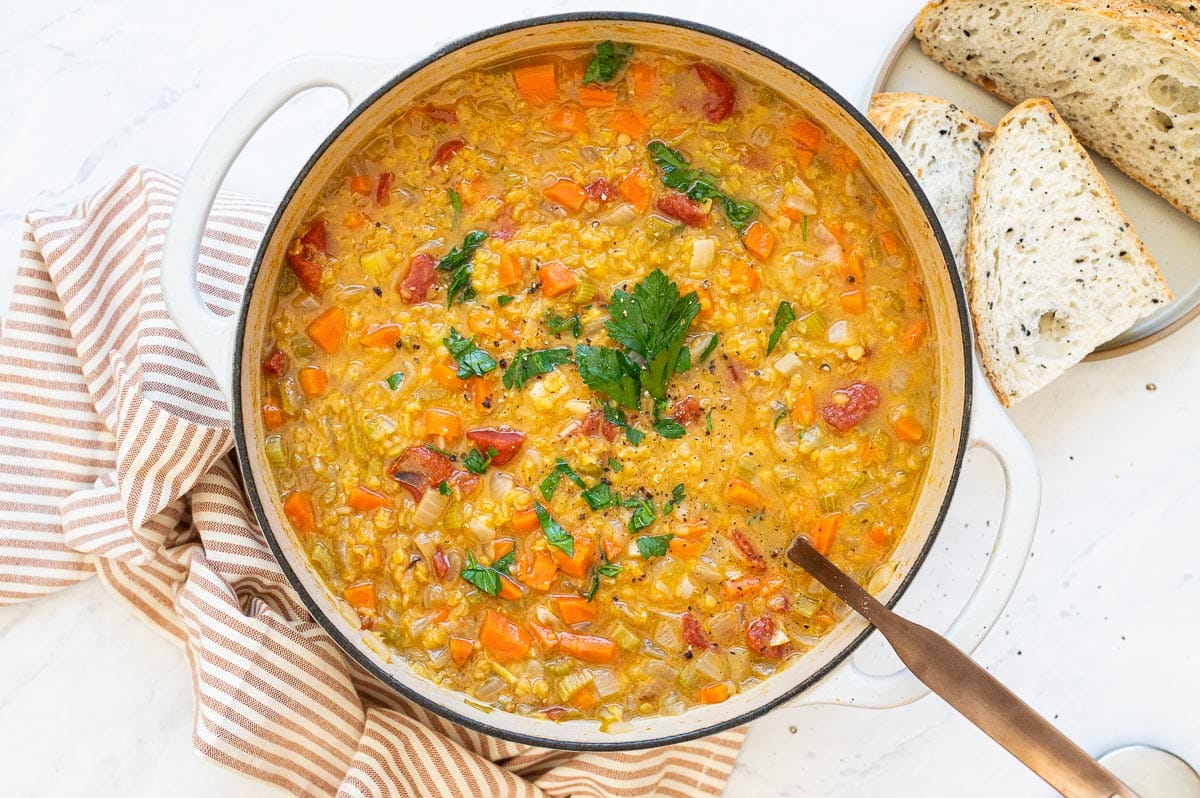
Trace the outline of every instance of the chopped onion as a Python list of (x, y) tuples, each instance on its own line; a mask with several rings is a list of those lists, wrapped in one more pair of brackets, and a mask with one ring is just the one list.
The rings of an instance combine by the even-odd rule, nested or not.
[(475, 691), (475, 697), (484, 701), (492, 699), (499, 694), (506, 688), (507, 684), (503, 679), (493, 676), (481, 684)]
[(726, 678), (727, 670), (726, 658), (711, 648), (703, 651), (694, 661), (695, 668), (699, 676), (710, 681), (722, 681)]
[(686, 577), (684, 577), (676, 588), (675, 591), (675, 596), (679, 599), (685, 601), (689, 599), (693, 595), (694, 587), (691, 581)]
[(592, 671), (592, 685), (598, 697), (602, 699), (615, 694), (621, 691), (622, 687), (621, 683), (614, 673), (608, 670), (598, 669)]
[(692, 249), (692, 253), (690, 265), (693, 270), (706, 270), (710, 268), (714, 262), (717, 242), (715, 238), (700, 238), (693, 241)]
[[(801, 371), (803, 364), (799, 357), (794, 352), (788, 352), (777, 360), (772, 367), (779, 373), (787, 377), (793, 376)], [(837, 322), (840, 324), (845, 324), (845, 322)]]
[(428, 529), (434, 526), (449, 503), (451, 497), (443, 495), (438, 489), (426, 489), (412, 516), (412, 523), (416, 528)]
[(468, 528), (476, 539), (481, 543), (485, 543), (494, 540), (494, 531), (488, 524), (478, 517), (472, 517), (467, 523)]
[(442, 668), (450, 663), (451, 655), (447, 647), (441, 647), (429, 651), (428, 655), (431, 663), (438, 669)]
[(840, 320), (830, 325), (827, 331), (827, 339), (829, 343), (838, 345), (847, 344), (853, 340), (850, 329), (849, 323), (845, 320)]
[(514, 489), (514, 481), (512, 476), (506, 472), (495, 470), (491, 470), (488, 476), (488, 489), (492, 498), (496, 500), (502, 500)]
[(673, 619), (668, 619), (660, 623), (655, 632), (653, 639), (658, 645), (667, 651), (672, 652), (679, 652), (682, 648), (682, 640), (678, 621)]
[(599, 218), (601, 222), (608, 225), (619, 226), (629, 224), (637, 219), (637, 212), (634, 206), (629, 203), (622, 203)]
[(843, 250), (837, 239), (820, 221), (812, 232), (812, 239), (820, 249), (818, 256), (820, 260), (829, 262), (840, 263), (843, 258)]
[[(413, 542), (424, 558), (430, 559), (434, 554), (441, 537), (440, 532), (421, 532), (416, 534), (413, 538)], [(427, 491), (426, 495), (432, 493), (439, 495), (436, 490), (432, 491)], [(447, 501), (449, 497), (444, 497)]]
[(592, 405), (589, 401), (578, 399), (571, 399), (566, 402), (564, 406), (568, 413), (578, 418), (582, 418), (590, 412)]
[(740, 622), (735, 612), (731, 611), (725, 611), (713, 616), (709, 624), (709, 636), (720, 645), (727, 646), (736, 642), (740, 637)]
[(785, 630), (780, 626), (778, 626), (769, 642), (770, 646), (782, 645), (787, 643), (791, 640)]
[(807, 186), (801, 183), (807, 192), (807, 195), (800, 193), (791, 193), (785, 194), (781, 204), (785, 208), (795, 211), (802, 215), (812, 215), (816, 213), (818, 209), (815, 200), (815, 196)]

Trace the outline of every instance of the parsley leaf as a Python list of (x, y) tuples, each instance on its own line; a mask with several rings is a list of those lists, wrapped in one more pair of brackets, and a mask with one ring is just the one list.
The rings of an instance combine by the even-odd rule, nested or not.
[(685, 428), (677, 421), (673, 418), (662, 418), (654, 422), (654, 429), (660, 436), (670, 439), (677, 439), (683, 437), (686, 433)]
[(574, 337), (579, 338), (582, 333), (582, 323), (578, 312), (568, 317), (562, 317), (557, 314), (551, 309), (547, 309), (543, 317), (543, 322), (548, 330), (553, 334), (559, 334), (565, 331), (569, 331)]
[(439, 493), (444, 496), (450, 496), (452, 493), (452, 489), (447, 481), (444, 480), (437, 485)]
[(471, 449), (465, 456), (463, 460), (464, 467), (470, 472), (481, 475), (485, 473), (497, 453), (495, 447), (489, 445), (486, 455), (482, 453), (477, 449)]
[(634, 510), (628, 522), (629, 530), (637, 532), (651, 525), (658, 516), (651, 500), (643, 496), (634, 496), (624, 500), (624, 506)]
[(492, 568), (503, 573), (507, 571), (515, 563), (516, 551), (515, 546), (511, 549), (505, 555), (498, 559), (492, 564)]
[(705, 425), (707, 434), (711, 434), (713, 430), (712, 411), (710, 410), (705, 412)]
[[(610, 309), (611, 317), (605, 326), (612, 338), (639, 356), (645, 365), (641, 384), (653, 398), (660, 400), (666, 398), (666, 386), (678, 366), (680, 353), (689, 327), (700, 311), (699, 299), (695, 291), (681, 297), (677, 286), (660, 269), (655, 269), (635, 286), (631, 294), (617, 289), (613, 294)], [(636, 402), (625, 406), (635, 408)]]
[(652, 161), (662, 172), (662, 183), (669, 188), (685, 194), (694, 201), (701, 202), (712, 199), (720, 203), (731, 226), (741, 233), (758, 214), (760, 209), (752, 202), (737, 200), (722, 191), (715, 176), (701, 169), (690, 168), (688, 159), (659, 140), (648, 143), (648, 150)]
[(503, 387), (521, 389), (530, 380), (553, 370), (559, 365), (565, 364), (571, 361), (571, 350), (567, 347), (534, 351), (524, 348), (519, 349), (514, 355), (508, 365), (502, 378)]
[(438, 270), (452, 273), (447, 290), (447, 307), (452, 306), (456, 300), (467, 301), (475, 298), (476, 292), (471, 283), (472, 271), (472, 260), (476, 251), (488, 237), (488, 233), (480, 230), (473, 230), (466, 235), (461, 246), (455, 247), (440, 260), (437, 265)]
[(430, 443), (426, 443), (423, 447), (437, 454), (439, 454), (453, 461), (457, 459), (455, 455), (448, 451), (435, 446)]
[(603, 409), (603, 413), (606, 420), (618, 427), (624, 430), (628, 442), (633, 446), (638, 446), (645, 437), (645, 433), (637, 429), (629, 424), (623, 411), (615, 405), (605, 405)]
[(544, 535), (548, 543), (564, 552), (569, 557), (573, 557), (574, 551), (574, 541), (572, 536), (556, 521), (552, 518), (547, 510), (542, 504), (535, 502), (535, 511)]
[(623, 565), (608, 562), (606, 558), (605, 560), (597, 569), (600, 575), (606, 577), (613, 578), (623, 570)]
[(515, 299), (515, 297), (511, 295), (499, 295), (497, 298), (497, 305), (502, 308), (512, 303)]
[(455, 375), (461, 379), (468, 379), (474, 376), (481, 376), (497, 368), (497, 364), (490, 354), (478, 348), (472, 339), (466, 339), (452, 326), (449, 337), (443, 339), (443, 344), (458, 363), (458, 368)]
[(590, 573), (590, 580), (588, 589), (580, 594), (589, 602), (593, 600), (600, 587), (600, 579), (598, 569), (592, 569)]
[(582, 80), (582, 84), (597, 83), (607, 83), (613, 80), (624, 67), (634, 53), (632, 45), (625, 43), (615, 43), (609, 40), (597, 44), (594, 55), (586, 70)]
[(614, 458), (608, 458), (608, 464), (609, 468), (615, 473), (620, 472), (624, 467), (622, 463), (618, 460)]
[(641, 389), (638, 369), (624, 352), (617, 349), (580, 344), (575, 347), (576, 362), (580, 376), (588, 387), (631, 409), (638, 409)]
[(710, 337), (704, 348), (696, 361), (697, 366), (705, 361), (712, 355), (719, 343), (719, 335), (715, 333), (710, 336)]
[(686, 497), (686, 491), (685, 487), (682, 483), (676, 485), (672, 490), (671, 498), (665, 504), (663, 508), (663, 514), (666, 515), (670, 513), (683, 502)]
[(777, 308), (774, 319), (774, 326), (769, 338), (766, 352), (769, 355), (778, 344), (786, 327), (797, 318), (792, 305), (786, 301), (781, 301)]
[(586, 483), (581, 478), (564, 459), (558, 457), (554, 468), (548, 476), (539, 484), (539, 488), (546, 501), (551, 500), (562, 477), (566, 476), (580, 488), (586, 487)]
[(389, 389), (393, 391), (398, 390), (404, 380), (405, 376), (403, 372), (395, 372), (387, 377), (385, 381)]
[(593, 511), (611, 507), (617, 507), (621, 505), (621, 499), (608, 483), (601, 482), (594, 486), (583, 491), (581, 496)]
[(501, 573), (493, 567), (486, 566), (479, 563), (472, 552), (467, 551), (467, 565), (459, 571), (462, 578), (486, 594), (493, 596), (498, 595), (501, 589)]
[(670, 541), (673, 537), (672, 533), (658, 536), (644, 536), (636, 539), (636, 544), (639, 551), (643, 557), (647, 559), (664, 556), (668, 550)]
[(454, 212), (452, 227), (457, 227), (462, 215), (463, 209), (461, 197), (457, 191), (452, 188), (448, 190), (448, 198)]

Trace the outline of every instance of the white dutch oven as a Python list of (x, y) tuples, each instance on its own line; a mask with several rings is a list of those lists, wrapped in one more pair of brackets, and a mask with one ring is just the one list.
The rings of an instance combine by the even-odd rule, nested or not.
[[(286, 575), (314, 616), (348, 655), (397, 692), (452, 720), (494, 736), (549, 747), (598, 750), (650, 747), (702, 736), (752, 720), (775, 707), (831, 702), (883, 709), (909, 703), (928, 692), (907, 670), (880, 677), (861, 670), (850, 656), (870, 630), (860, 617), (849, 615), (812, 650), (779, 674), (723, 703), (693, 708), (681, 716), (636, 718), (628, 730), (606, 734), (593, 721), (556, 722), (475, 708), (463, 696), (419, 677), (358, 626), (355, 615), (324, 587), (284, 522), (265, 458), (255, 382), (264, 356), (272, 297), (286, 248), (307, 209), (341, 161), (385, 118), (452, 74), (552, 48), (585, 45), (607, 39), (672, 49), (731, 66), (804, 108), (855, 151), (867, 173), (894, 208), (922, 270), (939, 360), (937, 418), (930, 435), (931, 457), (912, 518), (893, 558), (894, 576), (879, 597), (894, 605), (928, 552), (944, 516), (967, 447), (986, 447), (1000, 460), (1006, 477), (1005, 504), (992, 555), (974, 590), (945, 634), (968, 653), (982, 641), (1014, 590), (1031, 545), (1040, 501), (1040, 481), (1033, 453), (1002, 410), (973, 361), (963, 289), (944, 238), (927, 201), (895, 153), (850, 104), (805, 70), (768, 50), (724, 32), (677, 20), (633, 14), (587, 14), (549, 17), (507, 25), (452, 43), (412, 67), (334, 56), (310, 56), (287, 63), (265, 76), (225, 115), (202, 148), (183, 185), (168, 233), (163, 259), (163, 287), (171, 315), (212, 372), (232, 405), (234, 433), (246, 487), (257, 518)], [(261, 244), (238, 317), (219, 317), (206, 308), (194, 283), (200, 240), (213, 199), (230, 165), (254, 131), (292, 96), (314, 87), (334, 87), (346, 95), (352, 110), (305, 164), (277, 210)]]

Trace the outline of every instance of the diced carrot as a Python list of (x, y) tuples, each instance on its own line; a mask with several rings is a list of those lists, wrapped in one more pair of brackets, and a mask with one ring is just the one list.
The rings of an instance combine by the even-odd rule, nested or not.
[(713, 313), (713, 302), (711, 292), (708, 288), (698, 287), (694, 289), (701, 308), (696, 318), (703, 320), (711, 317)]
[(928, 325), (927, 321), (924, 317), (920, 317), (913, 322), (901, 337), (900, 344), (902, 351), (907, 352), (915, 351), (923, 342), (928, 329)]
[(571, 698), (568, 703), (581, 710), (587, 710), (596, 706), (599, 702), (593, 687), (589, 685), (578, 690)]
[(866, 308), (865, 295), (861, 289), (856, 288), (841, 293), (839, 296), (839, 302), (842, 309), (848, 313), (859, 314), (864, 312)]
[(574, 539), (574, 552), (572, 556), (567, 556), (566, 553), (557, 548), (553, 549), (552, 553), (560, 569), (571, 577), (582, 578), (587, 574), (596, 557), (596, 544), (590, 536), (581, 536)]
[(800, 427), (809, 427), (816, 422), (815, 400), (811, 388), (806, 388), (799, 394), (791, 411), (791, 418), (794, 424)]
[(893, 427), (896, 438), (899, 440), (912, 443), (919, 442), (924, 438), (925, 432), (923, 425), (913, 417), (905, 413), (898, 416), (893, 423)]
[(540, 528), (540, 522), (535, 510), (531, 509), (521, 510), (514, 513), (511, 520), (512, 525), (515, 531), (522, 533), (526, 533), (534, 531)]
[(722, 582), (723, 595), (728, 599), (733, 600), (739, 599), (759, 591), (762, 581), (757, 577), (750, 576), (737, 579), (727, 579)]
[(909, 307), (915, 308), (922, 302), (922, 287), (920, 279), (915, 273), (909, 273), (906, 278), (905, 293), (905, 298)]
[(742, 236), (743, 244), (750, 253), (759, 260), (765, 260), (769, 258), (773, 251), (776, 239), (774, 234), (763, 222), (755, 220), (747, 227)]
[(732, 286), (751, 291), (757, 290), (761, 285), (761, 279), (758, 272), (753, 265), (745, 261), (735, 260), (731, 265), (729, 271), (729, 280)]
[(596, 610), (588, 600), (579, 595), (556, 595), (552, 597), (555, 604), (557, 613), (564, 624), (571, 625), (579, 623), (595, 621), (597, 615)]
[(515, 600), (520, 598), (524, 595), (519, 585), (509, 577), (502, 575), (500, 578), (501, 587), (498, 596), (503, 599), (508, 600)]
[(493, 549), (494, 557), (497, 561), (515, 549), (516, 541), (512, 538), (505, 537), (496, 539), (493, 543)]
[(583, 85), (579, 87), (578, 94), (580, 102), (586, 107), (603, 107), (615, 105), (617, 96), (615, 91), (590, 85)]
[(262, 414), (264, 425), (268, 430), (274, 430), (282, 427), (285, 422), (285, 417), (281, 407), (275, 401), (265, 401), (262, 406)]
[(900, 243), (898, 237), (894, 233), (889, 230), (884, 230), (879, 233), (880, 244), (887, 255), (895, 255), (900, 249)]
[(616, 643), (610, 639), (595, 635), (584, 635), (565, 632), (558, 634), (558, 647), (565, 654), (585, 661), (601, 663), (611, 662), (615, 659), (617, 648)]
[(434, 365), (431, 370), (431, 375), (435, 382), (436, 382), (448, 391), (455, 393), (459, 393), (465, 391), (469, 385), (468, 381), (462, 379), (457, 376), (457, 368), (449, 363), (440, 362)]
[(731, 693), (729, 683), (722, 682), (707, 686), (701, 689), (698, 693), (698, 697), (701, 703), (708, 704), (720, 703), (728, 699)]
[(442, 437), (452, 441), (458, 439), (462, 432), (462, 423), (459, 414), (453, 411), (439, 408), (429, 408), (424, 411), (423, 417), (426, 435), (432, 437)]
[(841, 223), (834, 220), (825, 220), (824, 223), (826, 228), (834, 237), (840, 245), (845, 246), (844, 231)]
[(650, 184), (648, 176), (644, 169), (637, 167), (632, 170), (619, 181), (617, 185), (618, 192), (627, 200), (640, 210), (644, 211), (650, 206), (651, 198)]
[(571, 211), (578, 211), (587, 199), (587, 194), (583, 187), (568, 178), (560, 178), (554, 183), (543, 190), (543, 194), (546, 199)]
[(843, 515), (841, 512), (832, 512), (821, 516), (815, 524), (812, 536), (813, 547), (820, 553), (826, 556), (829, 552), (834, 539), (840, 527)]
[(319, 396), (324, 394), (328, 386), (327, 374), (318, 366), (307, 366), (299, 370), (298, 375), (299, 384), (303, 392), (309, 396)]
[(626, 532), (619, 530), (608, 529), (601, 535), (601, 550), (609, 562), (613, 562), (626, 550), (629, 540), (629, 536)]
[(473, 651), (473, 645), (471, 641), (467, 639), (458, 637), (451, 637), (448, 644), (450, 653), (455, 664), (461, 667), (467, 662)]
[(369, 175), (357, 174), (350, 177), (349, 182), (349, 188), (352, 193), (361, 194), (367, 194), (371, 193), (373, 185), (373, 180)]
[(764, 507), (766, 503), (763, 496), (748, 483), (740, 478), (734, 477), (730, 481), (725, 490), (725, 499), (731, 503), (755, 509)]
[(551, 650), (558, 644), (558, 634), (552, 628), (531, 622), (529, 626), (540, 647), (547, 652)]
[(871, 526), (867, 533), (867, 537), (869, 541), (877, 545), (885, 545), (889, 542), (890, 536), (890, 529), (882, 523), (878, 523)]
[(813, 619), (816, 622), (823, 625), (831, 625), (836, 623), (836, 617), (827, 607), (823, 607), (814, 614)]
[(498, 274), (501, 285), (507, 287), (519, 284), (523, 278), (523, 266), (521, 260), (515, 255), (508, 253), (503, 253), (501, 257)]
[(680, 523), (671, 528), (675, 539), (679, 539), (696, 540), (703, 537), (710, 529), (708, 522), (703, 520), (697, 520)]
[(305, 534), (314, 534), (317, 530), (315, 511), (310, 497), (306, 492), (294, 491), (285, 498), (283, 504), (284, 514), (296, 530)]
[(549, 590), (557, 574), (558, 566), (553, 557), (548, 552), (540, 551), (528, 561), (528, 567), (522, 572), (522, 581), (532, 589), (544, 592)]
[(443, 606), (437, 610), (430, 616), (433, 623), (444, 623), (449, 617), (450, 611), (448, 607)]
[(647, 130), (647, 126), (641, 115), (634, 111), (626, 109), (615, 111), (610, 121), (610, 127), (619, 134), (624, 134), (635, 140), (640, 139)]
[(554, 298), (568, 293), (577, 285), (577, 279), (574, 273), (559, 261), (552, 261), (541, 265), (539, 272), (542, 293), (547, 297)]
[(858, 158), (856, 154), (847, 147), (840, 145), (834, 148), (832, 156), (832, 162), (836, 170), (844, 174), (851, 172), (857, 166)]
[(681, 559), (687, 559), (697, 556), (707, 548), (707, 544), (703, 541), (695, 540), (691, 540), (679, 537), (672, 537), (668, 544), (670, 552), (677, 557)]
[(780, 574), (774, 573), (764, 577), (760, 586), (760, 593), (765, 596), (777, 591), (786, 585), (786, 581)]
[(580, 133), (588, 130), (588, 123), (586, 112), (575, 103), (568, 103), (555, 110), (546, 117), (546, 125), (553, 130), (570, 133)]
[(496, 325), (495, 314), (485, 305), (475, 305), (468, 310), (467, 317), (467, 325), (469, 330), (477, 335), (494, 336), (496, 331)]
[(794, 157), (800, 169), (807, 169), (811, 163), (815, 155), (814, 152), (797, 147), (794, 151)]
[(365, 612), (370, 615), (374, 615), (377, 609), (375, 585), (373, 581), (368, 580), (347, 586), (343, 592), (344, 599), (353, 607), (361, 612)]
[(824, 131), (817, 125), (807, 120), (800, 119), (788, 126), (788, 132), (800, 148), (809, 152), (815, 152), (820, 149), (824, 139)]
[(356, 229), (364, 225), (368, 220), (365, 214), (357, 210), (351, 210), (346, 216), (343, 223), (346, 228), (351, 229)]
[(348, 496), (348, 503), (351, 508), (359, 512), (363, 512), (392, 506), (391, 500), (385, 495), (360, 485), (352, 488)]
[(343, 308), (339, 305), (335, 305), (322, 313), (306, 326), (306, 332), (312, 341), (323, 350), (330, 354), (334, 354), (339, 350), (345, 331), (345, 314)]
[(642, 62), (636, 62), (629, 67), (629, 73), (632, 91), (635, 98), (640, 99), (648, 99), (654, 91), (655, 75), (655, 70), (650, 64)]
[(493, 610), (487, 610), (479, 630), (479, 640), (485, 651), (495, 660), (502, 663), (510, 662), (522, 659), (527, 655), (532, 645), (532, 639), (529, 633), (516, 623), (504, 615)]
[(519, 67), (513, 70), (513, 77), (519, 92), (526, 101), (535, 106), (541, 106), (553, 101), (556, 97), (558, 89), (554, 63), (545, 63)]
[(483, 413), (490, 413), (494, 405), (495, 387), (494, 380), (484, 377), (473, 377), (468, 383), (472, 399), (472, 404), (476, 411)]
[(375, 348), (392, 348), (401, 338), (401, 328), (398, 324), (390, 323), (383, 324), (371, 324), (358, 340), (363, 346)]

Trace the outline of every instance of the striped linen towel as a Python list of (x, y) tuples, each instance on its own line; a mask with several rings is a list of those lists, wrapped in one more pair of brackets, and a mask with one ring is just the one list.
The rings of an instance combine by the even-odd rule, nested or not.
[[(34, 212), (27, 219), (12, 302), (0, 341), (0, 603), (15, 603), (67, 587), (97, 573), (109, 589), (145, 620), (183, 646), (192, 675), (195, 749), (205, 757), (301, 796), (459, 795), (464, 796), (696, 796), (721, 794), (744, 736), (743, 728), (686, 744), (633, 753), (572, 753), (517, 745), (468, 731), (403, 700), (347, 660), (291, 592), (249, 510), (230, 456), (232, 441), (228, 413), (217, 388), (166, 312), (159, 284), (160, 255), (179, 179), (137, 167), (66, 214)], [(201, 251), (199, 285), (216, 313), (235, 313), (257, 243), (272, 209), (264, 204), (223, 194), (214, 207)]]

